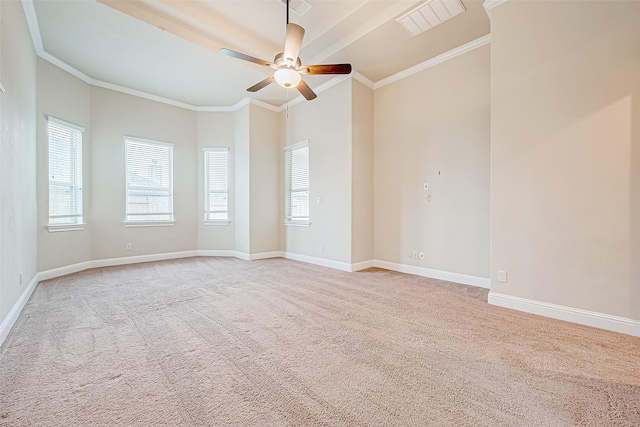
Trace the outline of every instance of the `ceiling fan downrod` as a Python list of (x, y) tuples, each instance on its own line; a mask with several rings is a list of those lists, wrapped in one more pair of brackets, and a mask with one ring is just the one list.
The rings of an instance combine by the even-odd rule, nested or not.
[(220, 53), (225, 55), (263, 66), (270, 67), (276, 71), (272, 75), (247, 89), (248, 92), (256, 92), (274, 82), (286, 89), (295, 88), (309, 101), (318, 97), (302, 78), (303, 75), (323, 75), (350, 74), (352, 70), (351, 64), (340, 64), (302, 65), (299, 55), (305, 31), (300, 25), (289, 23), (290, 11), (290, 0), (281, 0), (287, 6), (286, 17), (287, 24), (286, 29), (284, 51), (276, 55), (273, 63), (225, 48), (220, 49)]

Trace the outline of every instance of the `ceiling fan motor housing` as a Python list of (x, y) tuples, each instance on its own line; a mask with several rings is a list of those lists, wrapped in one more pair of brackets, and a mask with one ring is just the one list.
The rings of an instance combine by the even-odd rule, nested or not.
[(300, 71), (301, 65), (301, 61), (299, 57), (296, 59), (295, 63), (289, 65), (286, 60), (284, 56), (284, 53), (280, 53), (275, 56), (274, 60), (274, 64), (276, 65), (278, 69), (286, 68), (290, 68), (296, 70), (296, 71)]
[(275, 56), (273, 63), (225, 48), (220, 49), (221, 54), (226, 55), (264, 66), (270, 67), (275, 70), (274, 74), (247, 89), (250, 92), (256, 92), (274, 82), (284, 88), (296, 88), (308, 101), (318, 97), (302, 78), (303, 74), (313, 74), (317, 75), (328, 74), (349, 74), (351, 70), (351, 64), (333, 64), (302, 66), (299, 56), (305, 31), (302, 26), (289, 22), (289, 4), (290, 0), (286, 0), (287, 10), (287, 24), (284, 51)]

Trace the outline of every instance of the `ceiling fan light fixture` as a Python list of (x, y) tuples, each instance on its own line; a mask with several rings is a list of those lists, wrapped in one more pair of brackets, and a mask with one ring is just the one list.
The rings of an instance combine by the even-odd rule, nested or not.
[[(276, 70), (274, 74), (247, 89), (248, 92), (257, 92), (275, 81), (281, 88), (296, 88), (307, 101), (314, 100), (317, 96), (308, 84), (302, 79), (302, 75), (317, 75), (350, 74), (352, 70), (351, 64), (330, 64), (302, 66), (299, 55), (305, 31), (303, 27), (289, 22), (289, 8), (291, 0), (280, 0), (287, 5), (286, 33), (284, 50), (276, 55), (272, 63), (238, 52), (225, 48), (220, 49), (220, 53), (232, 57), (256, 64), (270, 67)], [(440, 1), (461, 1), (459, 0), (436, 0)], [(301, 3), (305, 0), (296, 0)]]
[(276, 71), (274, 75), (275, 80), (278, 85), (284, 88), (296, 88), (300, 82), (302, 78), (299, 72), (293, 69), (289, 68), (283, 68)]

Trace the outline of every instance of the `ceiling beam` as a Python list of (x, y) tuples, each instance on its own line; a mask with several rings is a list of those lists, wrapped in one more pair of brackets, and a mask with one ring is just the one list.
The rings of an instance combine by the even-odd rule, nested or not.
[(184, 1), (155, 1), (151, 2), (136, 0), (127, 1), (113, 0), (96, 0), (100, 3), (177, 36), (201, 46), (216, 53), (223, 47), (246, 52), (259, 57), (267, 55), (267, 59), (271, 59), (274, 51), (278, 51), (278, 47), (262, 41), (260, 37), (237, 26), (222, 17), (216, 15), (214, 11), (199, 2)]

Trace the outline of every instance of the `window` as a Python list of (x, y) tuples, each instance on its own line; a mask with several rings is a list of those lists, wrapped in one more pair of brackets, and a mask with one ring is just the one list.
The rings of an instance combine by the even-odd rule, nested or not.
[(204, 187), (205, 195), (204, 208), (205, 214), (204, 218), (206, 222), (218, 222), (228, 224), (228, 148), (206, 148), (204, 151)]
[(63, 121), (48, 116), (49, 164), (49, 229), (83, 224), (82, 172), (82, 134), (85, 129)]
[(286, 214), (285, 223), (289, 225), (309, 225), (309, 145), (308, 140), (300, 143), (285, 147), (286, 204), (285, 209)]
[(125, 137), (126, 153), (126, 221), (131, 222), (173, 221), (173, 144), (151, 141), (135, 138)]

